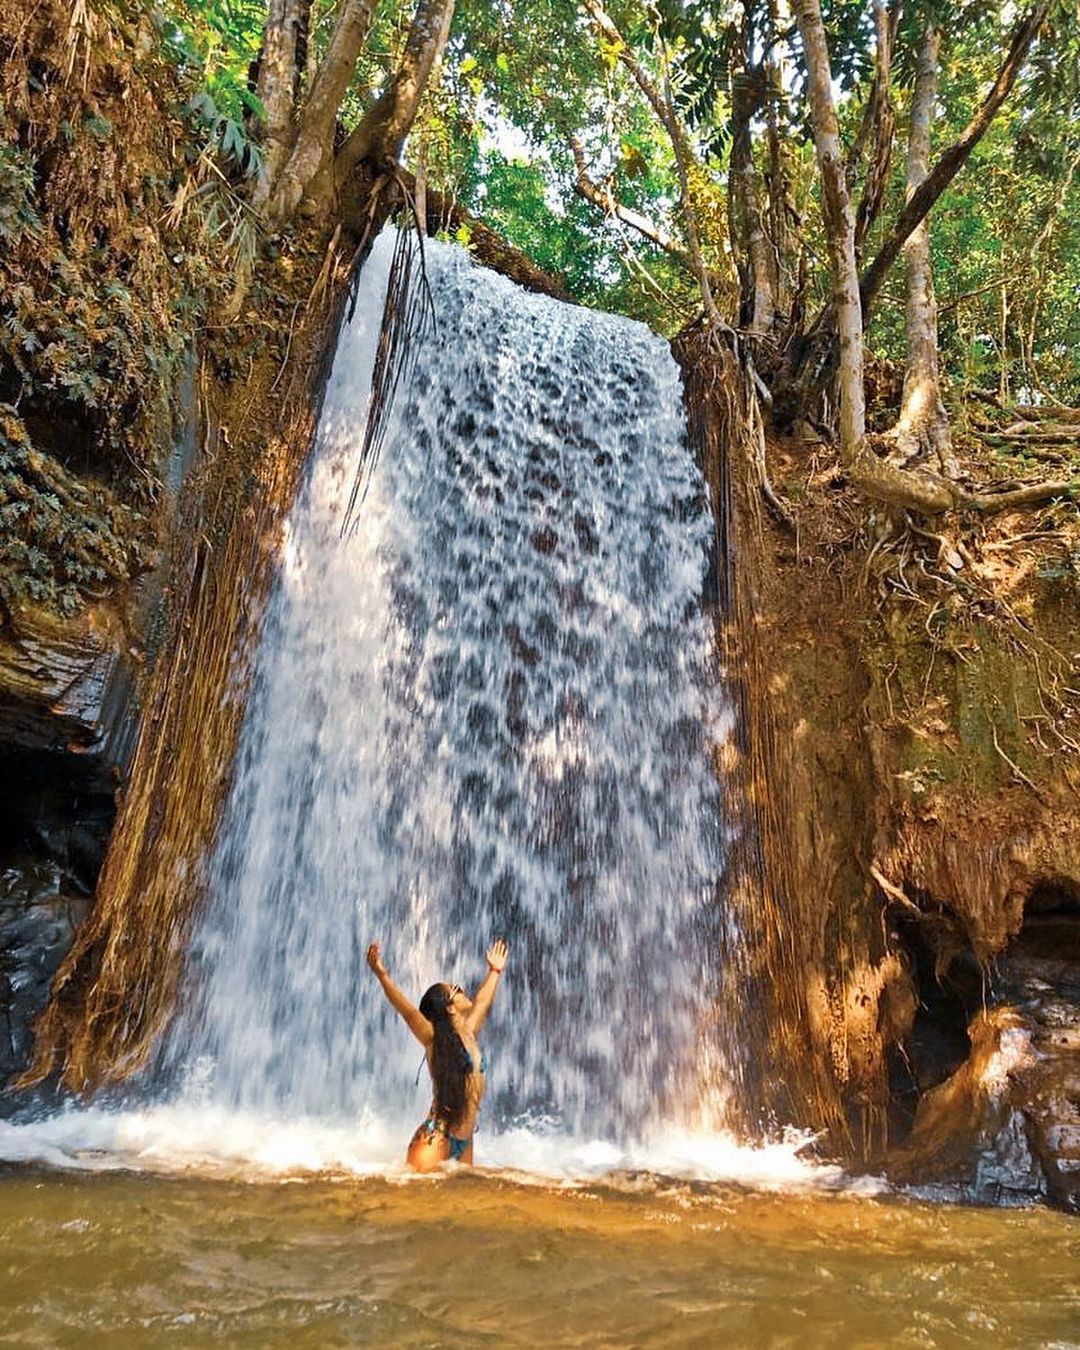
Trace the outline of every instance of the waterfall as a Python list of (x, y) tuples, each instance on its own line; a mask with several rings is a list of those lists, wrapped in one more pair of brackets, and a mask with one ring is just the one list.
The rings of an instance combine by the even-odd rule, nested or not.
[(527, 1121), (580, 1138), (641, 1139), (657, 1119), (716, 1123), (725, 1094), (725, 1039), (709, 1018), (729, 937), (716, 895), (725, 852), (721, 792), (710, 753), (729, 725), (711, 666), (711, 624), (701, 606), (712, 530), (703, 481), (685, 445), (679, 374), (666, 344), (641, 325), (525, 293), (444, 243), (427, 250), (437, 320), (392, 411), (383, 451), (351, 537), (339, 533), (363, 433), (391, 247), (387, 231), (363, 271), (355, 313), (340, 339), (308, 476), (288, 528), (278, 585), (270, 602), (235, 780), (212, 870), (211, 897), (194, 945), (186, 1006), (166, 1055), (209, 1099), (235, 1109), (318, 1116), (379, 1115), (408, 1135), (426, 1110), (429, 1086), (413, 1084), (420, 1052), (365, 966), (366, 944), (379, 939), (390, 973), (414, 999), (439, 978), (475, 986), (490, 938), (506, 936), (513, 956), (485, 1035), (491, 1065), (484, 1125), (493, 1129)]
[(657, 1119), (715, 1123), (724, 1101), (725, 1040), (710, 1016), (729, 936), (716, 898), (724, 851), (720, 789), (710, 753), (729, 723), (711, 668), (711, 624), (701, 605), (712, 530), (703, 481), (685, 445), (680, 379), (667, 345), (639, 324), (527, 294), (446, 244), (429, 246), (427, 264), (438, 317), (398, 398), (354, 533), (340, 533), (364, 426), (392, 240), (387, 232), (363, 272), (354, 316), (341, 335), (308, 477), (289, 522), (279, 580), (267, 615), (237, 771), (212, 869), (211, 899), (194, 946), (186, 1005), (168, 1044), (168, 1061), (213, 1102), (244, 1110), (326, 1117), (380, 1115), (407, 1135), (427, 1109), (429, 1085), (414, 1085), (420, 1050), (387, 1006), (363, 959), (368, 942), (380, 939), (391, 974), (414, 998), (439, 978), (475, 986), (489, 939), (505, 934), (513, 956), (485, 1036), (491, 1064), (485, 1126), (537, 1121), (576, 1138), (640, 1139)]

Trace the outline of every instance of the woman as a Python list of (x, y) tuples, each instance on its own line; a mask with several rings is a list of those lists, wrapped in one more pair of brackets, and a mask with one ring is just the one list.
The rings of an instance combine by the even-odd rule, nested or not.
[(415, 1133), (407, 1150), (407, 1166), (424, 1173), (449, 1160), (473, 1164), (473, 1137), (484, 1092), (485, 1063), (476, 1038), (488, 1015), (509, 952), (506, 942), (499, 938), (486, 953), (488, 971), (472, 1000), (460, 986), (441, 983), (429, 987), (420, 1001), (419, 1008), (413, 1006), (391, 979), (381, 959), (379, 943), (372, 943), (366, 957), (389, 1002), (424, 1047), (435, 1094), (428, 1116)]

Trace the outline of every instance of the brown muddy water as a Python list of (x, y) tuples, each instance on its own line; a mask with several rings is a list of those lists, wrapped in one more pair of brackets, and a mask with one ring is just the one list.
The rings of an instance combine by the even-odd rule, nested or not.
[(1046, 1210), (982, 1210), (887, 1197), (773, 1194), (632, 1179), (600, 1186), (552, 1187), (484, 1173), (408, 1182), (326, 1179), (246, 1183), (119, 1173), (82, 1175), (15, 1169), (0, 1177), (0, 1344), (48, 1347), (457, 1345), (568, 1346), (1080, 1346), (1080, 1221)]

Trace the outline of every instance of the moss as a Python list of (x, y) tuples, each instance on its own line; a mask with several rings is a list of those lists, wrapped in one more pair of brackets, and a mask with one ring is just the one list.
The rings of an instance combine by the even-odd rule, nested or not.
[(1000, 635), (981, 623), (974, 628), (975, 650), (968, 658), (956, 664), (956, 724), (965, 756), (971, 764), (975, 781), (979, 787), (991, 788), (1009, 779), (1013, 772), (1003, 758), (1006, 754), (1029, 774), (1038, 774), (1041, 756), (1031, 748), (1023, 717), (1037, 717), (1039, 709), (1034, 676), (1021, 655), (1007, 649)]
[(894, 765), (894, 778), (899, 795), (910, 803), (936, 791), (953, 789), (997, 791), (1016, 778), (1010, 760), (1035, 782), (1054, 774), (1052, 752), (1040, 743), (1034, 729), (1048, 718), (1047, 706), (1039, 681), (1045, 678), (1046, 662), (1007, 625), (987, 620), (961, 618), (943, 611), (941, 621), (928, 626), (924, 612), (907, 612), (894, 605), (885, 621), (879, 618), (867, 622), (862, 653), (871, 684), (868, 712), (870, 723), (886, 732)]

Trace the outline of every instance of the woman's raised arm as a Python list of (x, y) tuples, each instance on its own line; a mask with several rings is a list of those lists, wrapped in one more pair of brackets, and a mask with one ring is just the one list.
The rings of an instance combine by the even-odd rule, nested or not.
[(488, 970), (474, 997), (473, 1004), (466, 1017), (466, 1023), (473, 1034), (479, 1031), (486, 1019), (495, 995), (508, 955), (508, 945), (501, 937), (495, 941), (486, 953)]
[(401, 1016), (413, 1034), (425, 1048), (433, 1043), (434, 1031), (431, 1023), (405, 996), (390, 977), (381, 958), (379, 943), (372, 943), (367, 950), (367, 963), (380, 983), (387, 999), (396, 1012)]

